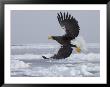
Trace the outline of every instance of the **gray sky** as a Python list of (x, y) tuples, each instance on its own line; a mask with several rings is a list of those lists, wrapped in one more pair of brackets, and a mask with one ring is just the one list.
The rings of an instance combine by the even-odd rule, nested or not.
[[(57, 13), (61, 10), (44, 10), (40, 11), (36, 10), (18, 10), (15, 10), (11, 11), (11, 43), (14, 44), (28, 44), (45, 43), (56, 43), (55, 41), (49, 40), (48, 41), (48, 36), (51, 35), (57, 35), (59, 36), (64, 34), (65, 32), (61, 28), (57, 20)], [(97, 10), (90, 10), (92, 11), (86, 10), (81, 10), (77, 11), (73, 10), (69, 10), (68, 9), (68, 13), (69, 13), (78, 20), (79, 25), (80, 27), (80, 31), (79, 35), (84, 37), (85, 41), (91, 43), (99, 43), (100, 41), (100, 12)], [(62, 12), (67, 12), (67, 11), (61, 11)]]

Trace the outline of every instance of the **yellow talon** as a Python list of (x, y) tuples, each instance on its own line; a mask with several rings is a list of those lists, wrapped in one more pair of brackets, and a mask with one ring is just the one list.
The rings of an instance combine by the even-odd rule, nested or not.
[(80, 53), (81, 51), (81, 50), (78, 46), (76, 49), (76, 52)]
[(53, 39), (52, 36), (48, 36), (48, 39)]

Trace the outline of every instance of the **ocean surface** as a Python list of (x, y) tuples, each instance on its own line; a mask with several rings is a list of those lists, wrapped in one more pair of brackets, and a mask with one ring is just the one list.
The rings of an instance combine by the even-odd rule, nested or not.
[(60, 47), (60, 45), (53, 44), (47, 43), (49, 44), (45, 44), (39, 43), (41, 44), (23, 44), (11, 45), (11, 77), (99, 77), (100, 75), (100, 44), (98, 43), (88, 43), (87, 46), (88, 51), (86, 52), (76, 53), (73, 49), (73, 52), (70, 57), (66, 58), (67, 59), (62, 59), (58, 60), (52, 59), (46, 60), (41, 57), (44, 55), (48, 57), (49, 57), (56, 53)]

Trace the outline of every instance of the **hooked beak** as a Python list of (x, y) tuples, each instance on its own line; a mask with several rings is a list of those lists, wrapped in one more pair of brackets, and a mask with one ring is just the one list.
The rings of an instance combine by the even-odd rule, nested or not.
[(48, 36), (48, 39), (53, 39), (52, 36)]

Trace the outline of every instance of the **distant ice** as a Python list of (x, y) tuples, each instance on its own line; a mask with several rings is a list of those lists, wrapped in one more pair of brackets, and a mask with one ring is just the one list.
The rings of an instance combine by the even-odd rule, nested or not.
[[(40, 43), (42, 44), (25, 44), (17, 45), (15, 44), (11, 46), (11, 49), (46, 49), (51, 48), (49, 49), (56, 48), (60, 47), (60, 45), (52, 43), (48, 43), (44, 44)], [(78, 40), (82, 39), (82, 41), (81, 45), (86, 45), (86, 47), (89, 48), (100, 48), (100, 44), (98, 43), (87, 43), (85, 44), (84, 40), (80, 37), (76, 40)], [(76, 43), (78, 42), (73, 42)]]
[(35, 60), (40, 59), (42, 59), (42, 56), (46, 56), (49, 57), (53, 55), (51, 54), (47, 54), (41, 55), (29, 54), (25, 54), (23, 55), (11, 55), (12, 59), (21, 59), (28, 60), (37, 59)]
[(58, 48), (60, 46), (52, 43), (49, 44), (47, 43), (45, 44), (25, 44), (17, 45), (13, 45), (12, 44), (11, 49), (46, 49), (51, 48), (49, 49), (54, 48)]

